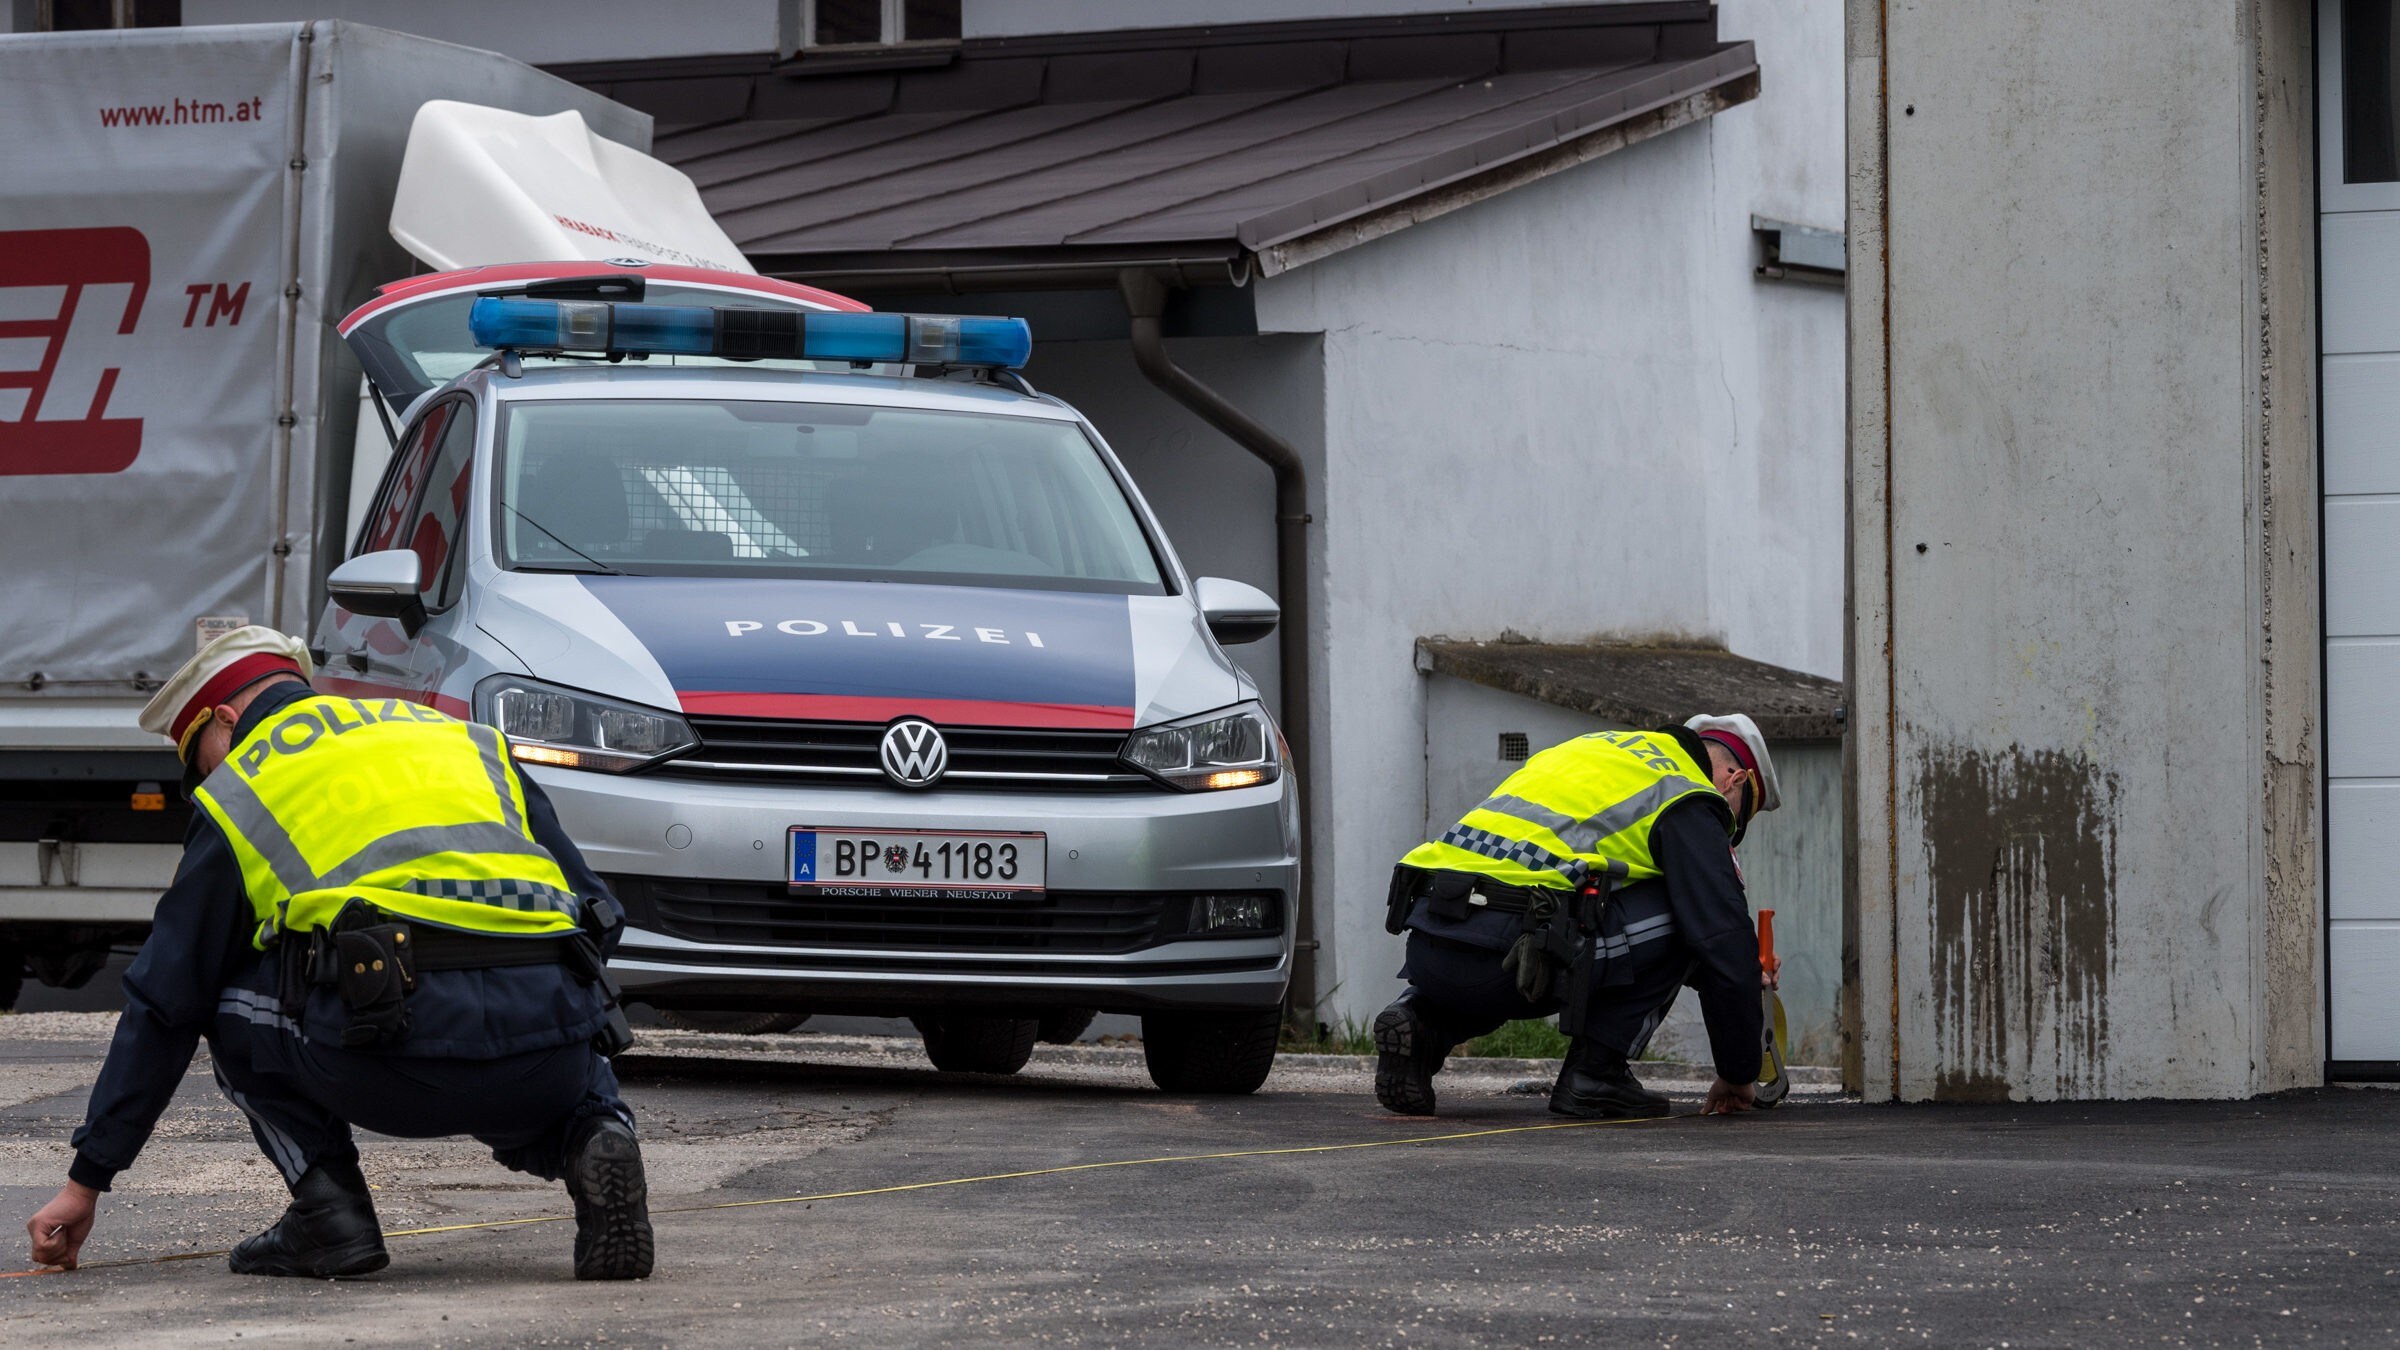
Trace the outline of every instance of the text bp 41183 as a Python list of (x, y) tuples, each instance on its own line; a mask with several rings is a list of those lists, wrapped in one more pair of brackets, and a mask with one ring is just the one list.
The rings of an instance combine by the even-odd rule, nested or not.
[(794, 889), (824, 892), (869, 891), (901, 897), (968, 898), (989, 893), (1014, 897), (1042, 891), (1046, 884), (1046, 836), (1036, 833), (829, 829), (800, 826), (789, 830), (788, 879)]

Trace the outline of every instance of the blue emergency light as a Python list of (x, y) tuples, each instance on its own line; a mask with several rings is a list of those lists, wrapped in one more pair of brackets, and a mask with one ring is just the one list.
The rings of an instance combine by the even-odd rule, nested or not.
[(578, 352), (710, 356), (744, 359), (793, 359), (1010, 368), (1022, 367), (1031, 355), (1030, 326), (1019, 318), (926, 315), (549, 300), (484, 296), (474, 300), (469, 316), (470, 333), (478, 346), (527, 352)]

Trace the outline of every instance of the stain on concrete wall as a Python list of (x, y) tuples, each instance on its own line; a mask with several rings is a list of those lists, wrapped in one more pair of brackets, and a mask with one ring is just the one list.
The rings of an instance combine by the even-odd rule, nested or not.
[(1993, 1101), (2019, 1097), (2098, 1097), (2108, 1095), (2108, 993), (2117, 944), (2115, 825), (2120, 792), (2118, 778), (2082, 755), (2014, 748), (2002, 752), (1956, 749), (1922, 751), (1915, 778), (1931, 901), (1931, 1001), (1940, 1073), (1934, 1095), (1941, 1100)]

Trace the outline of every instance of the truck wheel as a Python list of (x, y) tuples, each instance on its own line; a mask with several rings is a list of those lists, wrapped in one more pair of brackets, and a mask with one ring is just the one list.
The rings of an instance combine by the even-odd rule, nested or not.
[(22, 988), (25, 970), (24, 958), (20, 950), (12, 944), (0, 944), (0, 1012), (13, 1011)]
[(805, 1023), (811, 1015), (806, 1013), (729, 1011), (661, 1010), (658, 1016), (668, 1026), (687, 1031), (747, 1035), (775, 1034), (792, 1031)]
[(1096, 1010), (1088, 1009), (1066, 1008), (1049, 1010), (1040, 1018), (1038, 1038), (1042, 1043), (1063, 1045), (1075, 1043), (1096, 1019)]
[(1167, 1092), (1238, 1095), (1254, 1092), (1264, 1083), (1273, 1066), (1282, 1020), (1280, 1008), (1246, 1012), (1222, 1013), (1150, 1013), (1142, 1017), (1144, 1052), (1149, 1073), (1158, 1086)]
[(912, 1018), (923, 1036), (926, 1050), (935, 1067), (944, 1072), (1012, 1075), (1028, 1062), (1042, 1023), (1035, 1019), (966, 1013)]

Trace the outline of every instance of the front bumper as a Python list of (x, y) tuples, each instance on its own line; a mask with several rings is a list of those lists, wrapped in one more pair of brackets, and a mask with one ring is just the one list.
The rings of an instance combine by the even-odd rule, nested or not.
[(522, 766), (540, 784), (595, 871), (629, 877), (781, 886), (789, 828), (1035, 831), (1046, 834), (1050, 890), (1135, 897), (1156, 893), (1279, 892), (1283, 898), (1281, 930), (1265, 936), (1168, 939), (1133, 951), (1090, 953), (1037, 948), (956, 950), (885, 943), (804, 945), (692, 939), (637, 913), (610, 965), (631, 1000), (667, 1007), (777, 1007), (890, 1014), (937, 1005), (1019, 1008), (1086, 1007), (1109, 1011), (1268, 1008), (1282, 1002), (1292, 965), (1291, 901), (1297, 891), (1296, 825), (1288, 781), (1216, 793), (908, 792), (880, 785), (836, 789), (719, 783), (653, 774), (622, 776)]

